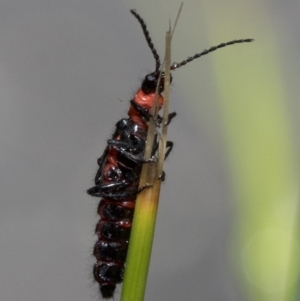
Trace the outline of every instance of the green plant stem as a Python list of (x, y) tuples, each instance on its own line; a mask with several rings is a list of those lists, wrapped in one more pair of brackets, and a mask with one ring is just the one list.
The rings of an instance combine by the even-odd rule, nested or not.
[[(149, 183), (153, 186), (142, 191), (137, 197), (135, 211), (131, 233), (126, 266), (121, 297), (121, 301), (142, 301), (144, 298), (149, 267), (153, 240), (154, 235), (156, 218), (159, 199), (161, 181), (159, 178), (159, 170), (163, 170), (164, 154), (166, 139), (166, 130), (163, 129), (163, 142), (159, 149), (160, 155), (158, 164), (144, 164), (142, 169), (140, 187)], [(169, 88), (170, 74), (170, 45), (171, 41), (170, 32), (168, 32), (166, 38), (166, 68), (168, 71), (168, 77), (165, 78), (165, 103), (168, 103)], [(149, 158), (153, 147), (154, 132), (157, 131), (153, 122), (151, 119), (149, 126), (145, 154), (145, 158)]]

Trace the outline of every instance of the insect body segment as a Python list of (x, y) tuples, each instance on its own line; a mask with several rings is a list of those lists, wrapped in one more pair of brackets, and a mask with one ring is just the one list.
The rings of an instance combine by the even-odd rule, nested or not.
[[(99, 167), (94, 180), (95, 185), (86, 192), (92, 196), (101, 198), (98, 208), (100, 219), (96, 226), (95, 232), (98, 237), (93, 253), (96, 259), (93, 271), (94, 277), (98, 283), (103, 298), (112, 298), (117, 284), (122, 282), (127, 253), (130, 234), (135, 205), (136, 195), (142, 190), (149, 187), (151, 183), (139, 188), (140, 175), (143, 163), (155, 162), (153, 158), (144, 161), (144, 154), (148, 129), (148, 121), (152, 118), (159, 127), (163, 121), (159, 115), (155, 119), (150, 113), (156, 97), (159, 109), (163, 106), (164, 99), (161, 94), (164, 90), (164, 73), (160, 73), (160, 59), (154, 47), (145, 23), (141, 17), (133, 10), (130, 11), (136, 17), (140, 24), (149, 47), (153, 54), (156, 63), (155, 71), (145, 76), (140, 88), (130, 103), (128, 117), (117, 122), (112, 138), (108, 140), (106, 149), (103, 154), (98, 160)], [(170, 68), (174, 70), (199, 57), (222, 47), (236, 43), (251, 42), (251, 38), (242, 40), (236, 40), (218, 45), (193, 56), (178, 64), (174, 63)], [(165, 159), (173, 148), (173, 142), (167, 140)], [(162, 126), (167, 126), (177, 113), (169, 113), (168, 121)], [(159, 143), (155, 142), (152, 154), (154, 154), (158, 148)], [(159, 179), (164, 180), (165, 175), (164, 171)], [(154, 94), (158, 86), (158, 95)]]

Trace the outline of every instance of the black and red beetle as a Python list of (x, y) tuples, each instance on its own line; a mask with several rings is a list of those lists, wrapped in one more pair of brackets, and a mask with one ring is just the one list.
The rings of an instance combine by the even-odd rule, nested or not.
[[(100, 219), (96, 226), (95, 232), (98, 237), (93, 253), (96, 259), (93, 272), (95, 280), (99, 283), (101, 293), (103, 298), (112, 298), (117, 284), (122, 282), (135, 204), (136, 196), (145, 187), (139, 188), (139, 183), (142, 165), (145, 161), (144, 154), (148, 128), (148, 122), (151, 117), (150, 111), (154, 102), (156, 88), (158, 85), (158, 95), (159, 109), (163, 106), (164, 99), (162, 95), (164, 88), (164, 73), (160, 74), (161, 61), (153, 45), (145, 23), (135, 10), (130, 10), (139, 22), (149, 47), (153, 54), (156, 64), (155, 71), (145, 76), (140, 88), (130, 102), (130, 106), (127, 118), (122, 119), (116, 123), (114, 134), (107, 142), (107, 146), (103, 154), (98, 160), (99, 167), (94, 180), (95, 185), (86, 192), (92, 196), (102, 198), (98, 207), (98, 212)], [(242, 39), (220, 44), (186, 59), (180, 63), (173, 63), (171, 67), (172, 71), (184, 65), (193, 60), (218, 49), (229, 45), (254, 41), (251, 39)], [(168, 140), (167, 145), (166, 158), (172, 149), (173, 143)], [(169, 123), (176, 114), (176, 112), (169, 114)], [(158, 116), (157, 123), (162, 121)]]

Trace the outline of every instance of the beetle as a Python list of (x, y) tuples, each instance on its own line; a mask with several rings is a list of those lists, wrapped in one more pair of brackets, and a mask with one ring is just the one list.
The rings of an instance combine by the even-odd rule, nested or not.
[[(94, 181), (95, 185), (86, 192), (90, 195), (101, 199), (97, 211), (100, 217), (95, 230), (98, 239), (94, 247), (94, 254), (96, 261), (93, 270), (94, 277), (99, 286), (103, 298), (112, 298), (117, 285), (122, 282), (135, 205), (136, 196), (141, 190), (146, 189), (149, 185), (139, 188), (139, 182), (143, 163), (149, 163), (154, 161), (154, 157), (144, 161), (144, 153), (148, 129), (148, 122), (153, 116), (149, 113), (154, 103), (156, 87), (158, 87), (158, 98), (159, 109), (162, 108), (164, 100), (163, 95), (165, 74), (160, 72), (161, 62), (158, 54), (153, 44), (144, 21), (134, 9), (130, 11), (141, 25), (145, 38), (155, 60), (155, 71), (146, 75), (139, 89), (130, 103), (128, 118), (124, 118), (117, 122), (111, 139), (107, 140), (107, 145), (102, 156), (98, 160), (98, 169)], [(194, 55), (179, 63), (173, 63), (170, 70), (173, 71), (200, 57), (225, 46), (254, 41), (251, 39), (240, 39), (217, 45)], [(173, 143), (168, 140), (165, 158), (172, 151)], [(176, 115), (175, 111), (169, 114), (167, 125)], [(155, 121), (159, 126), (163, 120), (159, 115)], [(164, 180), (164, 172), (161, 179)]]

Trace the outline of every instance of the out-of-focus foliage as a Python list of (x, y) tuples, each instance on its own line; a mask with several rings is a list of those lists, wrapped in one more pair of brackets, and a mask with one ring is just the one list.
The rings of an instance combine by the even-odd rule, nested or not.
[[(229, 159), (229, 167), (232, 177), (232, 189), (236, 196), (237, 219), (234, 225), (233, 246), (231, 255), (246, 295), (252, 300), (270, 300), (275, 301), (294, 300), (299, 252), (299, 246), (296, 235), (298, 208), (298, 188), (290, 126), (286, 103), (285, 88), (281, 73), (275, 34), (266, 14), (267, 8), (260, 3), (259, 8), (248, 2), (247, 8), (243, 0), (240, 7), (236, 6), (237, 16), (223, 23), (225, 30), (238, 38), (255, 38), (255, 43), (237, 46), (224, 56), (214, 55), (213, 61), (223, 121)], [(211, 41), (222, 40), (222, 31), (219, 26), (222, 21), (222, 14), (226, 15), (226, 11), (217, 8), (216, 3), (206, 1), (204, 5), (207, 18), (207, 27)], [(256, 20), (248, 19), (244, 9), (252, 12), (257, 9)], [(213, 12), (215, 18), (218, 10), (220, 14), (220, 20), (212, 19), (208, 16)], [(236, 1), (227, 1), (225, 6), (237, 5)]]

